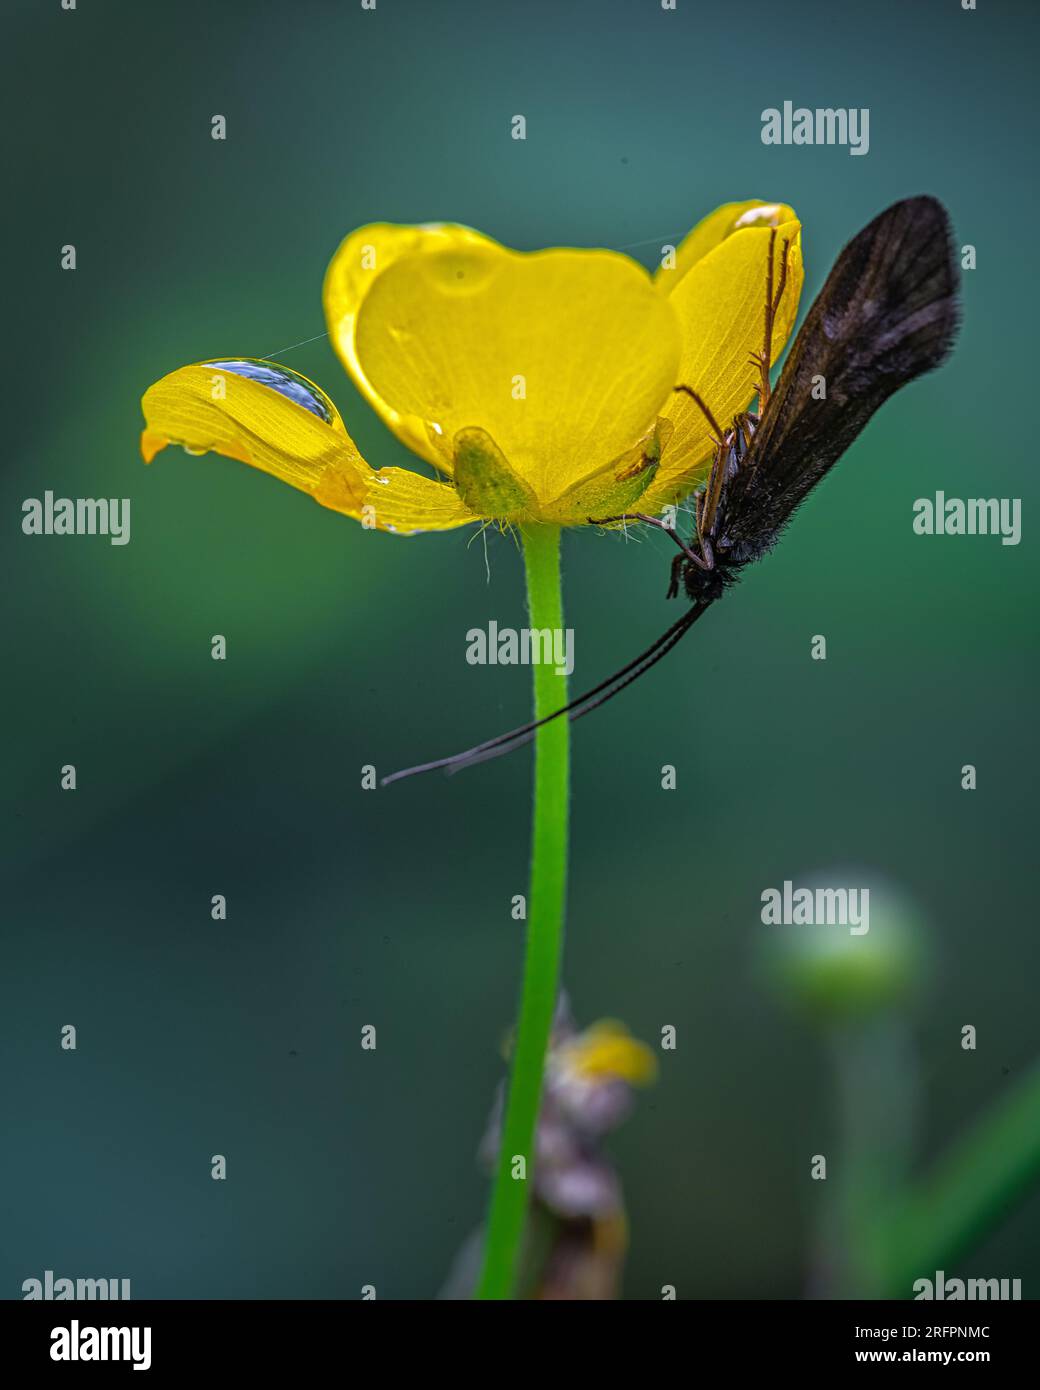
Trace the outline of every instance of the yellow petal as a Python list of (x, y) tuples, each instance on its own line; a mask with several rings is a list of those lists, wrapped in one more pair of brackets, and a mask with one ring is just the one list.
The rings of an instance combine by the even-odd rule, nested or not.
[[(786, 280), (774, 322), (771, 342), (772, 360), (775, 366), (795, 322), (803, 278), (799, 223), (793, 219), (774, 229), (751, 225), (728, 236), (689, 269), (668, 297), (683, 329), (683, 346), (677, 381), (697, 391), (721, 429), (729, 428), (735, 415), (748, 408), (758, 391), (758, 369), (750, 358), (764, 347), (766, 289), (770, 249), (772, 243), (774, 296), (779, 287), (783, 260), (787, 262)], [(674, 432), (653, 483), (642, 500), (641, 510), (652, 511), (687, 494), (702, 475), (712, 451), (712, 428), (705, 414), (689, 395), (675, 393), (661, 413), (674, 424)]]
[(551, 250), (527, 255), (473, 245), (451, 251), (401, 257), (378, 277), (362, 304), (357, 323), (357, 354), (372, 388), (396, 411), (422, 420), (436, 435), (453, 440), (459, 431), (477, 426), (493, 438), (512, 471), (528, 484), (544, 504), (636, 444), (652, 425), (677, 378), (679, 339), (675, 313), (641, 268), (624, 256), (602, 251)]
[(673, 425), (667, 419), (659, 419), (651, 432), (635, 446), (585, 480), (573, 485), (557, 500), (543, 509), (546, 520), (565, 525), (581, 525), (618, 516), (634, 509), (648, 489), (656, 473), (662, 454), (673, 431)]
[(151, 386), (141, 400), (146, 422), (140, 449), (147, 464), (166, 446), (176, 443), (195, 455), (212, 451), (254, 466), (311, 495), (320, 505), (362, 521), (366, 527), (391, 531), (445, 530), (477, 520), (451, 487), (400, 469), (372, 470), (359, 454), (331, 400), (314, 383), (278, 364), (251, 359), (224, 359), (182, 367)]
[(388, 468), (370, 474), (365, 484), (366, 525), (371, 524), (380, 529), (403, 533), (450, 530), (481, 519), (467, 507), (453, 486), (400, 468)]
[(601, 1020), (567, 1042), (558, 1051), (558, 1060), (563, 1066), (572, 1068), (584, 1079), (598, 1079), (605, 1080), (616, 1077), (637, 1085), (652, 1082), (656, 1074), (656, 1058), (651, 1049), (631, 1036), (624, 1024), (611, 1020)]
[(766, 202), (762, 199), (724, 204), (701, 220), (676, 248), (674, 261), (660, 266), (655, 273), (655, 281), (665, 293), (670, 293), (691, 267), (734, 232), (749, 226), (779, 227), (783, 223), (796, 220), (794, 210), (786, 204)]
[(422, 420), (393, 410), (375, 390), (361, 366), (355, 344), (357, 317), (361, 304), (379, 275), (402, 256), (476, 246), (492, 251), (499, 248), (498, 243), (469, 228), (455, 224), (401, 225), (375, 222), (359, 228), (346, 237), (330, 260), (323, 286), (323, 304), (330, 338), (355, 384), (390, 429), (411, 449), (450, 474), (452, 465), (447, 443), (428, 430)]
[(372, 472), (351, 440), (333, 403), (314, 383), (278, 364), (250, 359), (223, 359), (182, 367), (149, 387), (141, 401), (146, 423), (140, 444), (146, 463), (169, 444), (179, 444), (195, 455), (212, 451), (254, 466), (313, 496), (323, 506), (359, 518), (365, 497), (365, 477)]

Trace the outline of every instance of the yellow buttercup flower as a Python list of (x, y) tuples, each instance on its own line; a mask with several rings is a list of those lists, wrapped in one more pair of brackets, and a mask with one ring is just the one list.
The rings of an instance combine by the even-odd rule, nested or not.
[[(654, 512), (692, 491), (713, 451), (711, 417), (724, 428), (757, 394), (759, 376), (751, 358), (762, 351), (767, 274), (785, 286), (769, 345), (774, 362), (793, 328), (803, 278), (799, 224), (790, 206), (753, 201), (722, 206), (694, 229), (652, 277), (632, 259), (612, 251), (558, 249), (519, 254), (464, 226), (369, 224), (346, 237), (328, 268), (322, 297), (330, 336), (352, 379), (388, 427), (414, 452), (437, 467), (437, 479), (400, 468), (374, 468), (362, 458), (329, 397), (312, 382), (276, 362), (227, 357), (180, 368), (148, 388), (142, 402), (146, 423), (140, 446), (146, 463), (171, 442), (197, 454), (212, 451), (259, 468), (308, 493), (322, 505), (380, 529), (399, 532), (443, 530), (482, 521), (573, 526), (626, 511)], [(704, 405), (674, 387), (691, 386)]]
[(633, 1085), (647, 1085), (655, 1079), (657, 1070), (656, 1058), (651, 1049), (631, 1036), (624, 1024), (611, 1020), (602, 1020), (563, 1042), (553, 1051), (552, 1062), (558, 1076), (575, 1078), (585, 1082), (623, 1080)]

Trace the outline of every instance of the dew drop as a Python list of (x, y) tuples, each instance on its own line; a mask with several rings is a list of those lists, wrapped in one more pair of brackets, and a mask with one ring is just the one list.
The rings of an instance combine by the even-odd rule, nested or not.
[(310, 412), (329, 425), (336, 419), (336, 410), (330, 399), (317, 387), (299, 374), (280, 366), (254, 359), (231, 360), (207, 362), (203, 365), (251, 379), (277, 392)]

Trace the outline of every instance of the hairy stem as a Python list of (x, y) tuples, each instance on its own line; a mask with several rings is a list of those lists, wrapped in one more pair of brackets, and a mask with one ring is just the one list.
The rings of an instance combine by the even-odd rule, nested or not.
[[(533, 817), (526, 945), (519, 1018), (506, 1101), (502, 1138), (489, 1215), (482, 1272), (477, 1292), (480, 1299), (507, 1299), (513, 1294), (535, 1159), (534, 1144), (546, 1053), (557, 1001), (562, 950), (568, 844), (569, 721), (565, 717), (540, 728), (536, 734)], [(542, 525), (529, 528), (523, 538), (530, 626), (536, 631), (563, 632), (559, 527)], [(567, 702), (567, 678), (548, 663), (533, 663), (534, 718), (541, 719)]]

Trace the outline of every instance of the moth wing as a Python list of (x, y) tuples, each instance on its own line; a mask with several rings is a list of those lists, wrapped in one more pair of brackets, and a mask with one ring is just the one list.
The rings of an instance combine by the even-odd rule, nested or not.
[(721, 547), (736, 562), (754, 559), (770, 547), (793, 512), (861, 432), (875, 411), (899, 388), (942, 363), (950, 351), (958, 322), (958, 271), (953, 257), (950, 222), (943, 206), (934, 198), (922, 196), (901, 201), (880, 214), (843, 249), (803, 324), (741, 468), (726, 487), (716, 530)]

